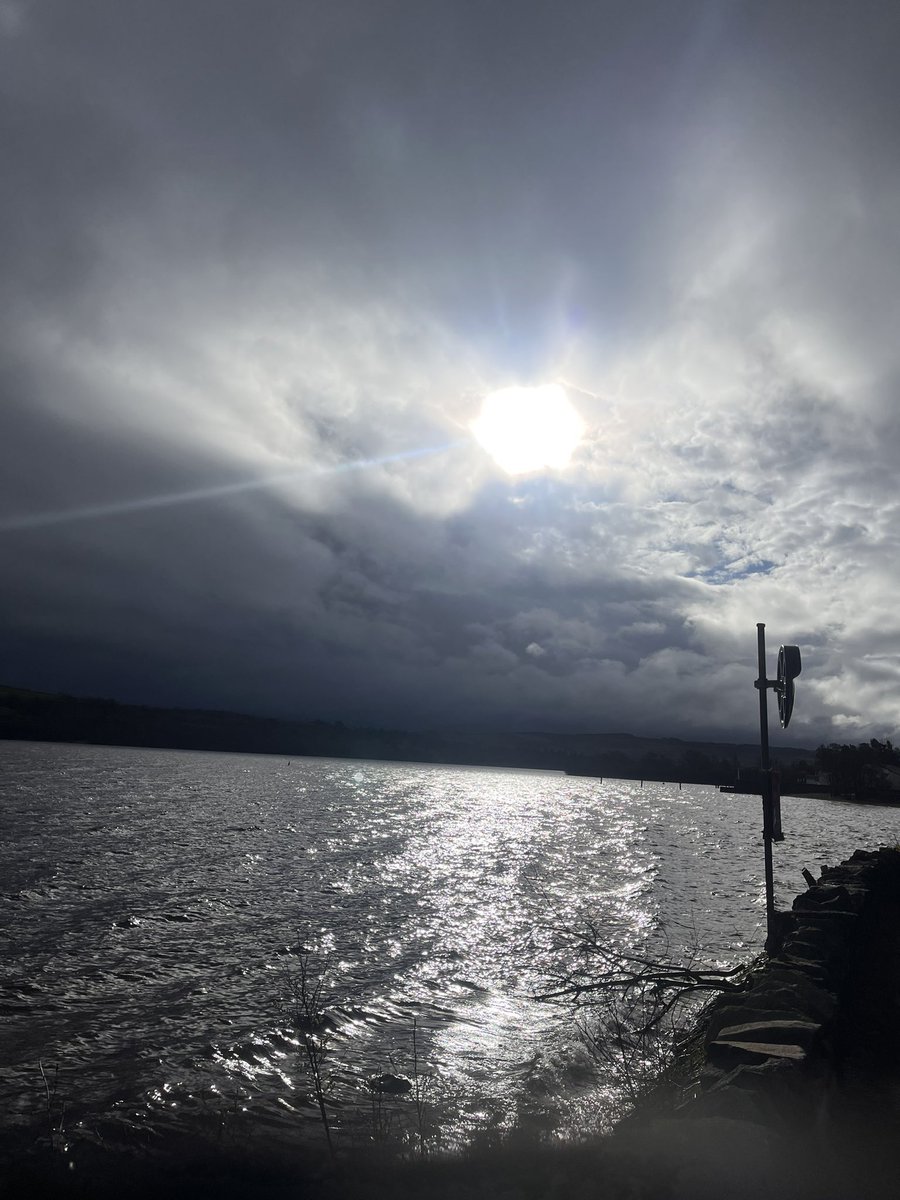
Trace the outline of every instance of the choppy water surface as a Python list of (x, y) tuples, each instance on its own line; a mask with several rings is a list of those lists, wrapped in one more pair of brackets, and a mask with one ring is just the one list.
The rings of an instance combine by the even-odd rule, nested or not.
[[(556, 932), (590, 916), (609, 926), (626, 945), (667, 936), (673, 956), (698, 941), (709, 961), (734, 963), (762, 947), (764, 916), (759, 801), (699, 787), (583, 779), (543, 773), (97, 747), (0, 743), (2, 777), (0, 1123), (27, 1125), (46, 1103), (39, 1065), (59, 1064), (58, 1096), (67, 1103), (67, 1128), (102, 1133), (240, 1127), (283, 1140), (314, 1129), (316, 1116), (283, 1000), (301, 946), (312, 947), (327, 965), (332, 1025), (329, 1096), (337, 1129), (364, 1130), (368, 1109), (365, 1079), (382, 1072), (411, 1075), (413, 1022), (419, 1071), (430, 1076), (429, 1106), (447, 1144), (459, 1144), (479, 1131), (536, 1118), (564, 1135), (593, 1111), (576, 1034), (566, 1014), (534, 1000), (553, 964)], [(858, 847), (898, 841), (900, 813), (819, 800), (786, 799), (782, 804), (787, 841), (776, 848), (777, 899), (785, 906), (802, 886), (801, 869), (839, 860)]]

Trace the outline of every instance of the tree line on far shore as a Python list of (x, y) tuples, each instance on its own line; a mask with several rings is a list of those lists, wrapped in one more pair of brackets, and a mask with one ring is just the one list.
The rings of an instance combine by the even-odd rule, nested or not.
[[(855, 745), (834, 743), (818, 746), (815, 755), (815, 769), (824, 779), (833, 794), (847, 798), (872, 802), (900, 801), (900, 791), (891, 787), (891, 768), (900, 768), (900, 754), (889, 738), (883, 741), (873, 738), (868, 742)], [(895, 785), (900, 788), (900, 777)]]
[[(777, 764), (782, 794), (826, 792), (844, 798), (873, 803), (900, 802), (900, 752), (889, 739), (882, 741), (874, 739), (857, 745), (833, 743), (819, 746), (810, 760), (783, 761)], [(752, 792), (762, 786), (758, 766), (738, 765), (734, 759), (706, 754), (696, 749), (667, 756), (657, 753), (629, 756), (614, 753), (581, 760), (574, 772), (612, 777), (736, 786), (738, 790)], [(893, 788), (889, 767), (898, 767), (898, 775)]]

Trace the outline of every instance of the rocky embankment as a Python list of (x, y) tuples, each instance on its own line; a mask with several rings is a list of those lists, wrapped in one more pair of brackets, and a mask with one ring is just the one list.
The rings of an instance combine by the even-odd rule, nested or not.
[(636, 1123), (622, 1134), (630, 1144), (642, 1139), (649, 1151), (670, 1161), (672, 1195), (783, 1196), (900, 1196), (900, 851), (883, 849), (873, 852), (859, 851), (837, 867), (825, 867), (783, 918), (781, 947), (750, 972), (744, 990), (723, 995), (705, 1012), (701, 1060), (687, 1096), (671, 1117)]

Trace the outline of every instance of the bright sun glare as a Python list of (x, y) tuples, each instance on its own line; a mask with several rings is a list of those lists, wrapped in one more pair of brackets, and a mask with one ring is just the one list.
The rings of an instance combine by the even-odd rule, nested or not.
[(584, 423), (568, 399), (563, 388), (555, 383), (531, 387), (511, 386), (490, 393), (484, 399), (480, 415), (471, 425), (474, 436), (500, 467), (510, 474), (519, 474), (547, 468), (561, 468), (567, 466), (584, 430)]

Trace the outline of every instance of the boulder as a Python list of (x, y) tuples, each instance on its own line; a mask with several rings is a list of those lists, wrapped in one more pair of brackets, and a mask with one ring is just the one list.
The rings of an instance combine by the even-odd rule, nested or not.
[(747, 1042), (794, 1044), (808, 1049), (817, 1041), (822, 1032), (822, 1026), (818, 1023), (810, 1021), (789, 1019), (774, 1022), (756, 1021), (731, 1026), (721, 1029), (718, 1040)]
[(792, 906), (794, 913), (805, 912), (811, 910), (859, 911), (864, 894), (855, 888), (853, 896), (847, 887), (829, 885), (818, 884), (795, 897)]
[(742, 1064), (762, 1064), (766, 1059), (788, 1060), (795, 1062), (803, 1062), (807, 1056), (807, 1051), (799, 1045), (779, 1042), (768, 1043), (752, 1040), (717, 1039), (708, 1045), (708, 1057), (713, 1064), (726, 1069), (731, 1066), (735, 1067)]
[(774, 960), (766, 976), (752, 994), (754, 1007), (767, 1007), (776, 1011), (790, 1012), (803, 1018), (818, 1021), (824, 1024), (833, 1019), (837, 1010), (837, 999), (832, 990), (811, 979), (794, 965)]
[(808, 1014), (804, 1013), (799, 1004), (774, 1007), (757, 1003), (750, 1004), (732, 1003), (716, 1007), (708, 1016), (705, 1034), (705, 1040), (707, 1044), (719, 1037), (724, 1028), (750, 1023), (772, 1024), (787, 1020), (801, 1020), (808, 1019)]

